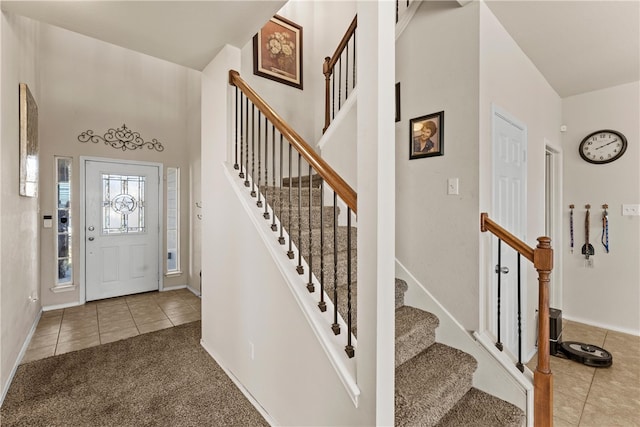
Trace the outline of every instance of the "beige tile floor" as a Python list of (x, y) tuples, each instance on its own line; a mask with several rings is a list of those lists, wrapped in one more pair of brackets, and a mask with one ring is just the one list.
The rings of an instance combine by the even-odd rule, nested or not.
[(201, 299), (186, 289), (164, 292), (153, 292), (90, 302), (81, 306), (44, 312), (37, 326), (29, 346), (22, 361), (24, 363), (68, 352), (99, 345), (201, 319)]
[[(563, 319), (563, 341), (577, 341), (595, 345), (604, 348), (612, 354), (614, 364), (608, 368), (599, 368), (589, 367), (573, 361), (555, 357), (551, 357), (551, 368), (554, 378), (554, 427), (609, 427), (622, 426), (627, 427), (640, 426), (640, 337), (625, 334), (569, 321)], [(536, 364), (535, 359), (527, 364), (533, 370)]]

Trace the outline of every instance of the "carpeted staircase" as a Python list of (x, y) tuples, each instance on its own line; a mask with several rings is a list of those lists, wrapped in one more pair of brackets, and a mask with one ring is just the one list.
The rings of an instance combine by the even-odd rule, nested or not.
[[(524, 425), (524, 414), (518, 407), (472, 387), (472, 378), (478, 363), (473, 357), (460, 350), (435, 342), (435, 331), (440, 321), (435, 315), (416, 308), (404, 305), (404, 295), (407, 289), (407, 283), (396, 278), (395, 285), (396, 322), (395, 356), (396, 360), (395, 422), (396, 426), (436, 426), (519, 427)], [(309, 262), (309, 177), (302, 177), (302, 207), (298, 209), (298, 178), (292, 179), (292, 207), (289, 209), (289, 180), (285, 177), (282, 188), (261, 187), (262, 192), (296, 245), (302, 252), (304, 258)], [(311, 240), (312, 268), (316, 278), (320, 277), (320, 252), (324, 251), (325, 281), (325, 292), (332, 300), (334, 285), (334, 232), (332, 207), (323, 207), (324, 248), (320, 248), (320, 179), (314, 175), (312, 185)], [(352, 333), (356, 334), (357, 265), (356, 258), (356, 228), (337, 226), (337, 267), (338, 311), (346, 320), (347, 234), (351, 232), (352, 244), (352, 312), (353, 324)], [(299, 218), (302, 225), (300, 238), (298, 238)]]

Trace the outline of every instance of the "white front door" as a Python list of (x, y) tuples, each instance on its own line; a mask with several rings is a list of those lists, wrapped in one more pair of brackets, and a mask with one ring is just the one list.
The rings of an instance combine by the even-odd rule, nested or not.
[(155, 165), (103, 161), (85, 160), (85, 194), (84, 231), (86, 301), (101, 299), (155, 290), (159, 289), (159, 181), (160, 167)]
[[(493, 118), (493, 208), (491, 215), (497, 223), (521, 240), (526, 241), (526, 145), (526, 127), (504, 112), (494, 107)], [(500, 341), (516, 358), (518, 354), (518, 273), (517, 252), (503, 243), (500, 250), (502, 273), (494, 272), (490, 313), (494, 315), (491, 323), (493, 332), (497, 336), (500, 327)], [(520, 305), (522, 309), (521, 327), (523, 347), (526, 343), (525, 337), (526, 309), (526, 270), (529, 262), (525, 259), (521, 259), (521, 298)], [(498, 245), (496, 241), (493, 246), (493, 265), (498, 266)], [(498, 325), (497, 312), (498, 302), (500, 306), (500, 320)], [(498, 297), (498, 277), (500, 281), (500, 294)]]

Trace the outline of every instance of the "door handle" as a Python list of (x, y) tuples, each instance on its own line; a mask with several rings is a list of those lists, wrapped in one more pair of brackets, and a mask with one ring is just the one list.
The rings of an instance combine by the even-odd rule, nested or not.
[(495, 268), (495, 272), (497, 273), (501, 273), (505, 274), (509, 273), (509, 268), (505, 266), (505, 267), (500, 268), (499, 265), (496, 265)]
[(88, 231), (94, 231), (94, 227), (93, 226), (89, 226), (88, 229)]
[(88, 240), (90, 241), (94, 241), (94, 237), (89, 237)]

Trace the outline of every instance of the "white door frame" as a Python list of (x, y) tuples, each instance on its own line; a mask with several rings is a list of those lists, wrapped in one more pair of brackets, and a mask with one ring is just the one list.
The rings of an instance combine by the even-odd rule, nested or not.
[(548, 153), (551, 157), (550, 161), (551, 185), (549, 197), (550, 206), (545, 206), (545, 214), (549, 214), (551, 230), (548, 237), (552, 238), (552, 248), (554, 248), (554, 266), (551, 277), (550, 296), (550, 306), (559, 309), (563, 308), (562, 288), (563, 284), (562, 278), (563, 264), (562, 264), (564, 248), (563, 239), (563, 220), (564, 216), (563, 201), (563, 156), (561, 147), (558, 146), (545, 139), (545, 157)]
[[(525, 206), (521, 209), (522, 215), (522, 235), (517, 237), (526, 242), (527, 234), (527, 195), (528, 167), (527, 163), (528, 151), (528, 132), (526, 124), (515, 118), (509, 113), (495, 104), (491, 103), (491, 154), (492, 163), (491, 174), (491, 190), (492, 188), (491, 207), (492, 211), (496, 212), (497, 198), (496, 190), (497, 186), (495, 172), (496, 164), (495, 160), (496, 152), (496, 120), (498, 117), (521, 131), (523, 135), (523, 143), (524, 157), (523, 161), (525, 169), (523, 176), (523, 199)], [(528, 338), (528, 330), (527, 326), (531, 320), (527, 318), (528, 299), (527, 297), (528, 289), (526, 267), (526, 262), (523, 262), (523, 273), (521, 277), (522, 281), (521, 308), (523, 314), (521, 324), (522, 356), (524, 361), (528, 356), (527, 348)], [(488, 282), (488, 289), (487, 296), (494, 297), (493, 286), (495, 275), (493, 272), (494, 260), (494, 248), (498, 247), (492, 243), (489, 247), (490, 253), (488, 258), (490, 263), (490, 278)], [(487, 325), (488, 330), (493, 332), (496, 316), (490, 308), (486, 318), (488, 322)], [(484, 302), (490, 307), (495, 303), (493, 300)], [(502, 308), (504, 314), (504, 309), (506, 300), (503, 295), (502, 300), (503, 303)], [(500, 338), (505, 342), (506, 331), (502, 331), (504, 336)], [(517, 358), (517, 353), (512, 355)], [(494, 213), (494, 218), (498, 215)], [(507, 350), (506, 344), (504, 349)]]
[(82, 304), (86, 303), (86, 227), (85, 220), (86, 186), (85, 182), (86, 176), (86, 162), (90, 161), (136, 165), (149, 166), (158, 168), (159, 177), (158, 206), (158, 264), (158, 282), (160, 291), (164, 290), (163, 280), (164, 276), (163, 272), (164, 260), (163, 256), (164, 252), (164, 240), (162, 231), (164, 228), (163, 218), (164, 219), (163, 209), (164, 205), (163, 197), (164, 193), (163, 167), (163, 163), (96, 157), (84, 156), (80, 156), (80, 231), (79, 235), (80, 241), (80, 298), (79, 302)]

